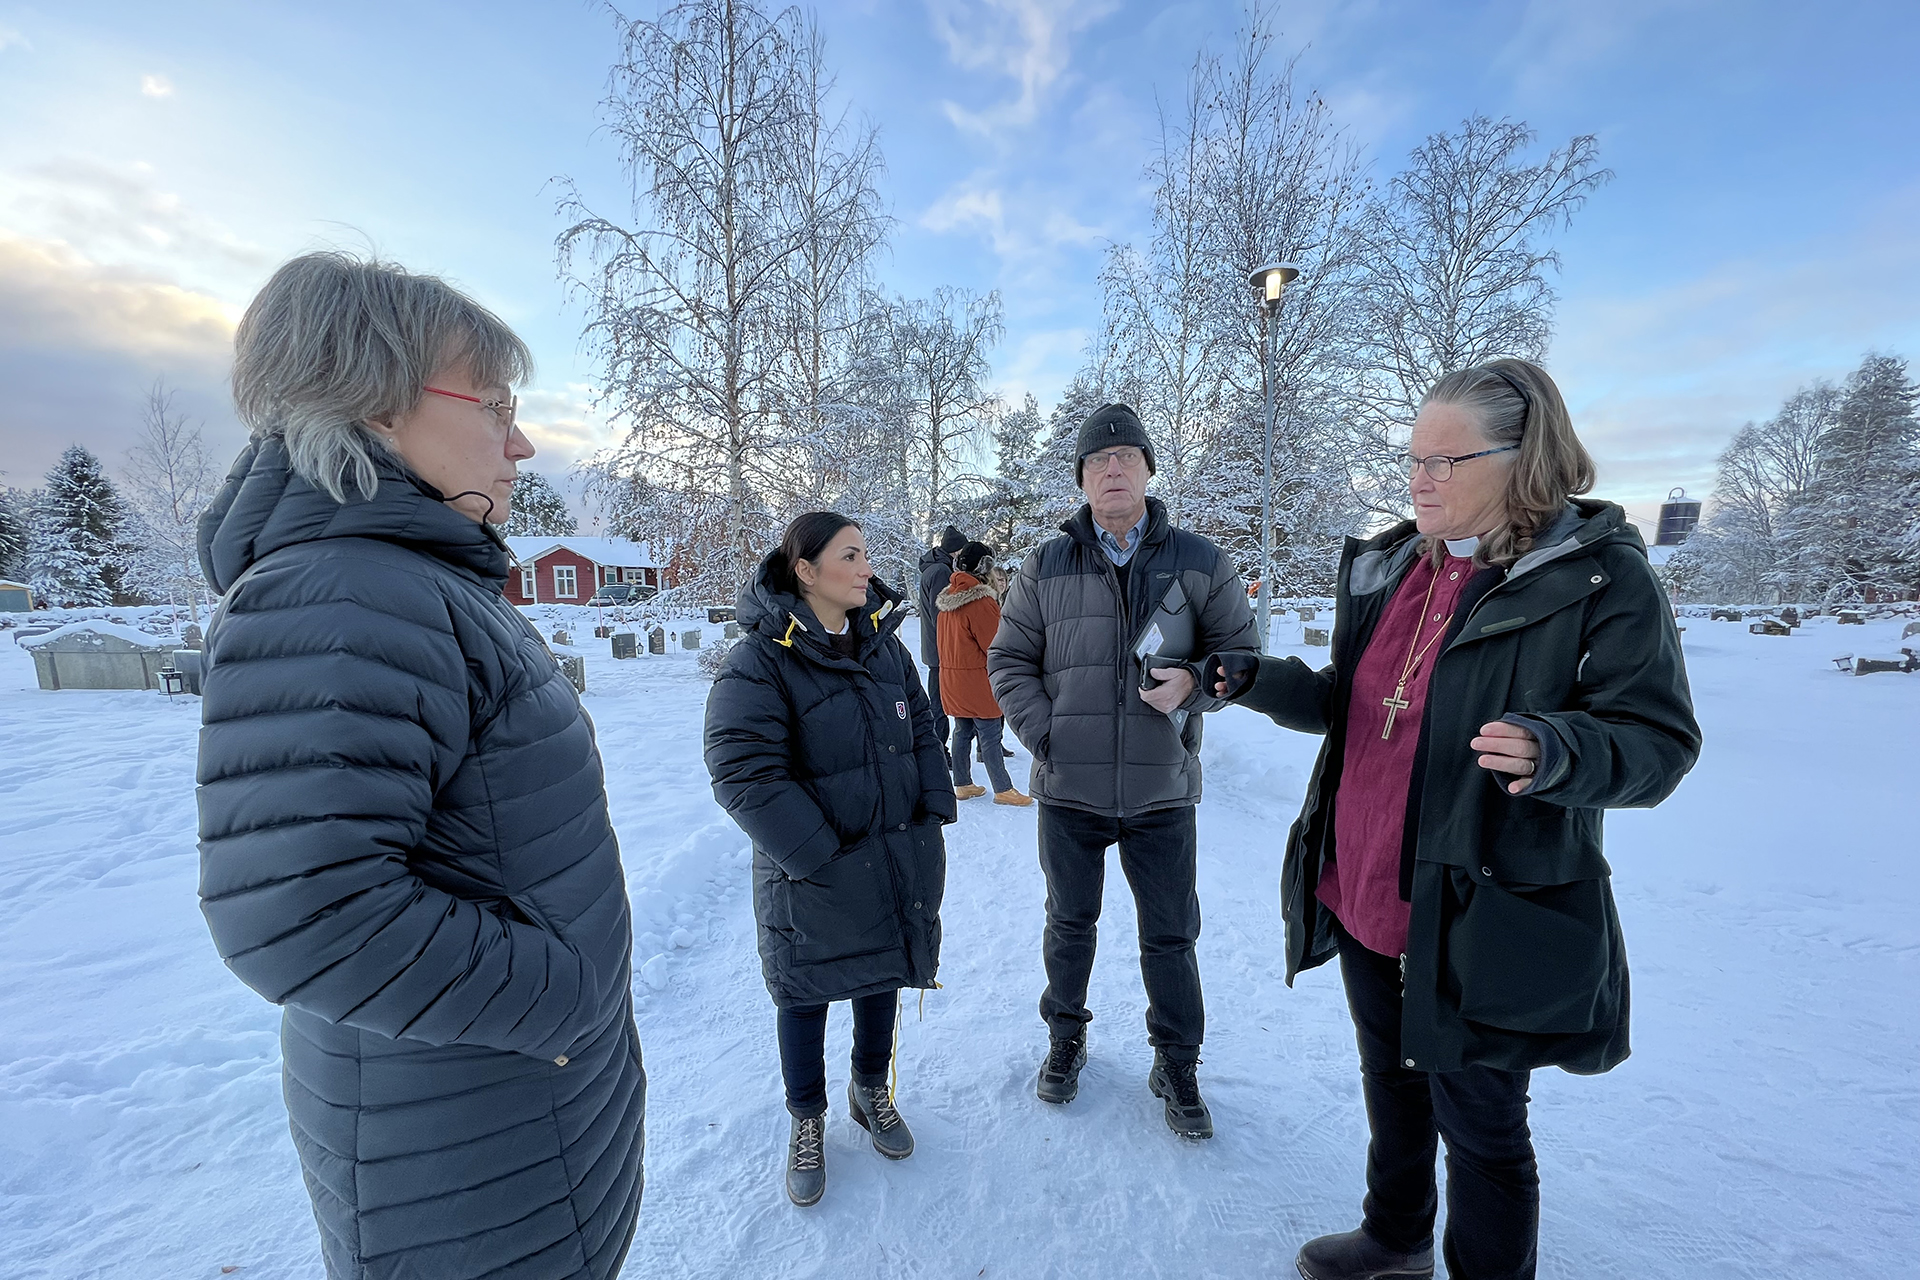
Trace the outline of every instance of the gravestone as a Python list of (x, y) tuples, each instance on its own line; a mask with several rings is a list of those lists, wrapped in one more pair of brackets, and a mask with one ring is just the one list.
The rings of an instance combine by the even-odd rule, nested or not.
[(1304, 641), (1307, 645), (1325, 647), (1331, 644), (1331, 632), (1327, 629), (1310, 626), (1303, 628)]
[(1901, 637), (1903, 640), (1920, 634), (1920, 620), (1916, 620), (1907, 623), (1903, 628)]
[(1791, 605), (1780, 610), (1778, 618), (1789, 627), (1798, 627), (1802, 621), (1798, 610)]
[(637, 638), (632, 632), (623, 632), (611, 635), (611, 654), (614, 659), (632, 659), (638, 657)]
[[(724, 628), (724, 638), (729, 640), (738, 639), (743, 633), (740, 624), (735, 621), (728, 621)], [(1920, 628), (1920, 624), (1915, 624), (1916, 628)]]
[(1865, 625), (1865, 616), (1860, 610), (1841, 610), (1838, 614), (1838, 623), (1844, 625)]
[(689, 651), (698, 650), (701, 645), (701, 632), (698, 628), (687, 630), (682, 637), (682, 642), (684, 649)]
[(561, 670), (578, 694), (584, 694), (586, 690), (586, 679), (584, 657), (578, 654), (568, 654), (558, 659)]
[(199, 650), (203, 648), (204, 640), (204, 633), (198, 625), (190, 624), (183, 629), (181, 647), (188, 650)]
[(1739, 610), (1727, 608), (1713, 608), (1710, 614), (1710, 621), (1720, 621), (1739, 622), (1743, 620), (1743, 615)]
[(1756, 635), (1779, 636), (1791, 636), (1792, 629), (1779, 619), (1767, 618), (1749, 625), (1749, 632)]
[(202, 683), (204, 674), (203, 653), (198, 649), (182, 649), (173, 651), (172, 658), (174, 667), (180, 671), (185, 680), (185, 692), (198, 696), (202, 694)]
[(1317, 612), (1316, 608), (1308, 606), (1304, 606), (1297, 609), (1299, 621), (1303, 623), (1316, 620), (1317, 616)]
[(1908, 670), (1906, 660), (1887, 657), (1862, 657), (1855, 658), (1853, 672), (1855, 676), (1889, 672), (1902, 672)]
[(19, 643), (32, 652), (40, 689), (47, 690), (74, 689), (160, 689), (159, 670), (170, 665), (175, 645), (130, 627), (109, 623), (73, 623)]
[(609, 639), (613, 633), (613, 628), (608, 625), (595, 626), (594, 633), (595, 638), (600, 639)]
[(667, 651), (667, 634), (663, 627), (656, 626), (648, 635), (648, 652), (653, 655), (664, 655)]
[(570, 647), (572, 643), (570, 632), (564, 629), (557, 629), (553, 634), (552, 641), (555, 646)]
[(707, 611), (707, 620), (709, 624), (715, 625), (734, 620), (736, 612), (734, 607), (710, 607)]

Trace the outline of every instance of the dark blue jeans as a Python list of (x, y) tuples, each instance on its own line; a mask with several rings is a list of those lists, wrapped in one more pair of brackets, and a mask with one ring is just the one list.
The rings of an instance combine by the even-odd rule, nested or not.
[(971, 766), (975, 739), (979, 742), (981, 759), (996, 795), (1012, 789), (1013, 783), (1006, 767), (1002, 742), (1004, 720), (1000, 718), (986, 719), (955, 717), (951, 755), (953, 780), (956, 786), (972, 785)]
[(1442, 1251), (1449, 1275), (1458, 1280), (1534, 1280), (1539, 1214), (1538, 1173), (1527, 1120), (1529, 1074), (1472, 1065), (1458, 1072), (1428, 1073), (1404, 1068), (1400, 1048), (1402, 992), (1399, 960), (1368, 949), (1339, 928), (1340, 969), (1358, 1037), (1364, 1098), (1370, 1128), (1363, 1224), (1368, 1233), (1388, 1248), (1407, 1253), (1431, 1241), (1437, 1212), (1435, 1162), (1439, 1137), (1447, 1145), (1448, 1215)]
[[(788, 1110), (795, 1116), (808, 1117), (822, 1114), (827, 1106), (824, 1040), (829, 1005), (821, 1005), (780, 1008), (777, 1012), (777, 1032)], [(891, 1061), (898, 992), (888, 991), (851, 1001), (853, 1018), (852, 1075), (857, 1082), (869, 1085), (885, 1083)]]

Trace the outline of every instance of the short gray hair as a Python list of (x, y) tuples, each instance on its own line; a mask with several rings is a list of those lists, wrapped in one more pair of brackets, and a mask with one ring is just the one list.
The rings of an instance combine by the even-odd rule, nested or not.
[(277, 436), (284, 439), (294, 472), (345, 504), (348, 475), (367, 498), (377, 492), (375, 452), (389, 446), (365, 424), (412, 410), (435, 371), (463, 362), (479, 386), (511, 386), (526, 380), (534, 363), (527, 347), (498, 317), (438, 277), (413, 274), (394, 264), (330, 251), (303, 254), (280, 267), (250, 304), (237, 329), (233, 387), (237, 413), (256, 437)]

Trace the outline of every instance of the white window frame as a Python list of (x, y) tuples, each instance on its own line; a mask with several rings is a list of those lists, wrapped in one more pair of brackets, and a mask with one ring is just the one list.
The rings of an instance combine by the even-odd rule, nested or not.
[(522, 566), (520, 570), (520, 585), (521, 593), (529, 602), (537, 602), (537, 569), (532, 566)]
[(553, 565), (554, 593), (557, 599), (577, 599), (578, 593), (577, 568), (572, 565)]

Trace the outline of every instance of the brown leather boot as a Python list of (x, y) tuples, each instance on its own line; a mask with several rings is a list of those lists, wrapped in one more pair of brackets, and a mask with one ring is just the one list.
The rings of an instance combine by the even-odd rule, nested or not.
[(1030, 806), (1035, 803), (1031, 797), (1020, 793), (1017, 789), (1009, 788), (1008, 790), (996, 793), (994, 797), (994, 804), (1022, 807)]

